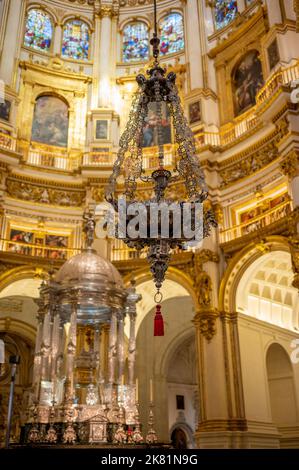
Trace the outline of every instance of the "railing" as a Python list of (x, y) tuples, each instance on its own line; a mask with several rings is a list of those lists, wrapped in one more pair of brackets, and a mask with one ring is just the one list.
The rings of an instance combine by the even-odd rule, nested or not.
[(43, 146), (37, 145), (39, 144), (32, 143), (25, 153), (25, 159), (28, 164), (36, 166), (43, 166), (65, 171), (72, 171), (79, 167), (80, 160), (78, 156), (73, 156), (65, 150), (59, 147)]
[(58, 247), (54, 247), (45, 245), (30, 243), (14, 241), (1, 238), (0, 241), (0, 251), (9, 252), (15, 253), (19, 255), (30, 256), (44, 258), (56, 260), (65, 260), (81, 252), (79, 249), (74, 249)]
[[(240, 116), (235, 118), (232, 122), (221, 127), (219, 131), (215, 131), (203, 130), (195, 135), (196, 145), (198, 151), (207, 146), (217, 147), (232, 144), (239, 138), (258, 126), (261, 122), (260, 115), (265, 110), (265, 105), (270, 103), (272, 98), (281, 90), (283, 85), (288, 85), (293, 81), (299, 79), (299, 60), (290, 66), (279, 70), (271, 76), (257, 95), (256, 100), (256, 105), (245, 113)], [(43, 166), (65, 171), (72, 171), (80, 167), (81, 165), (86, 166), (112, 167), (116, 157), (115, 153), (108, 151), (93, 151), (82, 154), (69, 152), (59, 147), (54, 147), (41, 144), (34, 142), (30, 144), (12, 137), (6, 129), (0, 128), (0, 148), (13, 151), (17, 151), (23, 154), (24, 161), (31, 165), (38, 166)], [(157, 165), (157, 158), (154, 154), (153, 149), (144, 149), (143, 163), (145, 169), (154, 169)], [(171, 166), (175, 161), (175, 145), (165, 146), (165, 166)]]
[(5, 130), (0, 128), (0, 148), (7, 150), (15, 151), (16, 149), (16, 139), (10, 135), (11, 134), (5, 132)]
[(291, 201), (286, 201), (281, 204), (266, 212), (245, 222), (228, 229), (220, 231), (220, 242), (223, 243), (228, 242), (232, 240), (249, 234), (257, 230), (259, 230), (281, 219), (287, 215), (291, 212)]
[(109, 152), (98, 152), (94, 151), (92, 152), (88, 152), (83, 154), (82, 163), (83, 166), (97, 166), (108, 167), (112, 167), (115, 161), (116, 157), (115, 153)]

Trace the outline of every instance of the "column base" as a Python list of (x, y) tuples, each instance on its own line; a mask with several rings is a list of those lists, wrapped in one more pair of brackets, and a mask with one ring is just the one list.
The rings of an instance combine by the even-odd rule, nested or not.
[[(195, 439), (197, 447), (203, 449), (267, 449), (282, 448), (281, 435), (275, 426), (271, 423), (247, 422), (243, 422), (248, 425), (243, 430), (234, 428), (237, 423), (241, 426), (241, 422), (238, 423), (239, 419), (231, 422), (227, 420), (226, 425), (226, 429), (224, 429), (225, 425), (224, 420), (219, 427), (216, 422), (204, 423), (204, 426), (199, 424), (199, 428), (195, 434)], [(294, 433), (292, 433), (292, 440), (294, 443)]]

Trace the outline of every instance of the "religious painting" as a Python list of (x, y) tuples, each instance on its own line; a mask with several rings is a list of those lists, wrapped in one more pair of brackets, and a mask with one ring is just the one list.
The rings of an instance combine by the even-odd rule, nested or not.
[(16, 243), (9, 244), (9, 250), (17, 253), (23, 255), (29, 255), (31, 252), (31, 247), (24, 246), (27, 244), (32, 244), (33, 242), (33, 233), (31, 232), (24, 231), (15, 229), (11, 229), (10, 234), (10, 240)]
[[(46, 235), (45, 241), (45, 245), (52, 248), (67, 248), (68, 246), (68, 237), (57, 235)], [(52, 249), (47, 251), (47, 257), (51, 258), (52, 259), (65, 259), (67, 251), (61, 250)]]
[(165, 55), (179, 52), (184, 50), (185, 45), (184, 40), (184, 29), (183, 18), (181, 14), (177, 13), (171, 13), (165, 17), (164, 17), (160, 23), (160, 51), (162, 55)]
[(280, 59), (277, 41), (276, 37), (273, 42), (270, 45), (267, 50), (268, 55), (269, 65), (270, 70), (271, 70), (279, 63)]
[(71, 58), (77, 60), (87, 60), (89, 55), (89, 29), (88, 25), (84, 22), (79, 20), (72, 20), (67, 22), (64, 26), (63, 32), (62, 49), (62, 56), (64, 57)]
[(96, 120), (95, 134), (95, 138), (98, 140), (107, 140), (108, 138), (108, 121), (106, 120)]
[(237, 1), (238, 0), (216, 0), (214, 10), (215, 22), (216, 30), (221, 29), (228, 25), (230, 22), (234, 20), (238, 12)]
[(67, 147), (68, 139), (68, 127), (69, 121), (67, 104), (61, 99), (54, 96), (46, 95), (38, 98), (36, 102), (32, 127), (32, 141), (38, 142), (54, 146), (63, 147)]
[(11, 102), (7, 100), (4, 100), (4, 102), (0, 102), (0, 119), (7, 121), (9, 121), (10, 115), (11, 106)]
[(28, 13), (26, 21), (25, 33), (24, 38), (24, 46), (30, 47), (40, 51), (48, 52), (50, 51), (53, 32), (53, 27), (52, 22), (49, 15), (45, 12), (41, 10), (35, 9), (31, 9)]
[(254, 50), (246, 54), (239, 63), (233, 74), (233, 91), (235, 115), (241, 114), (252, 106), (256, 104), (256, 96), (258, 92), (264, 84), (262, 69), (261, 63), (258, 56), (258, 51)]
[(148, 114), (145, 120), (145, 124), (143, 130), (143, 147), (149, 147), (158, 146), (158, 125), (159, 123), (161, 139), (160, 144), (165, 145), (171, 143), (171, 120), (169, 111), (166, 103), (161, 103), (161, 107), (162, 117), (160, 124), (157, 112), (157, 103), (151, 102), (148, 107)]
[(196, 123), (201, 121), (201, 112), (200, 101), (196, 101), (196, 102), (189, 104), (189, 123), (192, 124)]
[(128, 62), (141, 61), (148, 60), (149, 56), (149, 33), (148, 28), (146, 24), (142, 22), (134, 22), (136, 23), (131, 23), (126, 26), (123, 31), (123, 62)]

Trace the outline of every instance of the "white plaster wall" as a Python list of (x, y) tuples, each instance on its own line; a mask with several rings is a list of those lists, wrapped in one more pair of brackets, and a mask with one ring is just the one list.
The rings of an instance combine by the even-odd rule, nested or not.
[[(299, 338), (298, 334), (287, 330), (249, 317), (245, 315), (239, 314), (239, 330), (241, 361), (243, 383), (245, 404), (246, 419), (254, 421), (272, 423), (272, 417), (266, 363), (266, 355), (268, 347), (273, 343), (279, 343), (286, 351), (290, 356), (293, 351), (291, 345), (292, 341)], [(295, 421), (298, 423), (299, 383), (299, 364), (292, 364), (294, 380), (297, 411), (297, 416)]]

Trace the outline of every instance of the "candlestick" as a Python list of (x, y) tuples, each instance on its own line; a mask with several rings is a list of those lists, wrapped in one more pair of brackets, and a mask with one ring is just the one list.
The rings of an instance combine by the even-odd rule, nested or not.
[(138, 402), (138, 378), (136, 378), (135, 394), (135, 400), (137, 404)]
[(153, 382), (151, 378), (150, 381), (150, 402), (153, 403)]

